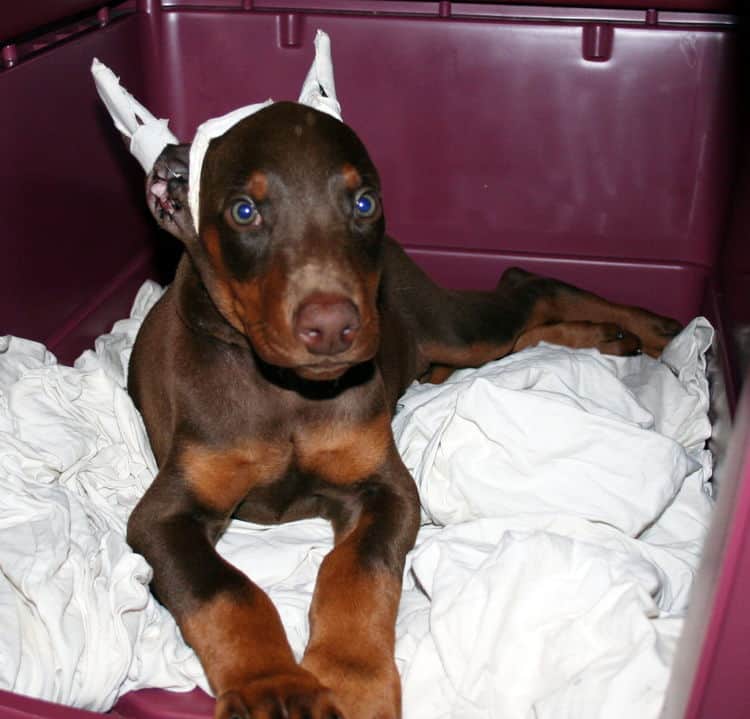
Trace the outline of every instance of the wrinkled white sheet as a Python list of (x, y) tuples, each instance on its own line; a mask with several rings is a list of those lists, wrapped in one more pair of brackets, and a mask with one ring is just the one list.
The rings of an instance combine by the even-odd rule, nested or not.
[[(414, 385), (405, 395), (393, 425), (400, 449), (420, 488), (425, 522), (409, 560), (397, 630), (397, 660), (404, 680), (404, 718), (468, 717), (605, 719), (657, 717), (711, 510), (708, 400), (704, 355), (713, 335), (707, 321), (698, 318), (671, 343), (661, 360), (605, 357), (596, 353), (542, 345), (475, 370), (459, 372), (442, 386)], [(39, 344), (12, 337), (0, 338), (0, 647), (0, 688), (81, 707), (106, 711), (122, 693), (145, 686), (187, 690), (206, 683), (196, 657), (182, 641), (173, 619), (148, 593), (149, 566), (124, 543), (126, 518), (156, 471), (141, 421), (124, 389), (125, 370), (137, 327), (161, 290), (148, 282), (138, 294), (131, 318), (119, 322), (71, 367), (62, 366)], [(307, 638), (307, 610), (319, 564), (331, 545), (331, 530), (321, 519), (268, 528), (233, 521), (218, 547), (221, 553), (265, 587), (278, 607), (294, 650), (300, 654)]]

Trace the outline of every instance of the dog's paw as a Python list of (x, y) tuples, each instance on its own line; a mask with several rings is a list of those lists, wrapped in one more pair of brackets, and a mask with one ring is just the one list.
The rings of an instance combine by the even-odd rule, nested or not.
[(383, 658), (379, 660), (350, 656), (338, 656), (332, 652), (320, 652), (307, 654), (303, 660), (303, 666), (312, 671), (321, 682), (335, 690), (337, 702), (347, 719), (401, 719), (401, 697), (400, 680), (395, 663), (392, 658)]
[(654, 315), (649, 325), (648, 329), (641, 338), (643, 344), (644, 352), (655, 357), (659, 356), (670, 341), (683, 330), (683, 325), (674, 319)]
[(642, 352), (653, 357), (659, 357), (666, 346), (683, 328), (682, 324), (671, 318), (661, 316), (639, 308), (629, 308), (626, 316), (618, 319), (627, 330), (640, 337)]
[(609, 322), (570, 321), (537, 326), (523, 333), (516, 341), (513, 350), (518, 351), (542, 342), (561, 345), (572, 348), (596, 348), (601, 352), (605, 354), (624, 356), (639, 354), (641, 350), (641, 342), (638, 336), (618, 324)]
[(301, 670), (297, 673), (273, 675), (250, 681), (238, 688), (225, 691), (217, 696), (214, 719), (307, 719), (348, 719), (341, 710), (332, 692), (320, 684), (318, 680), (308, 672)]

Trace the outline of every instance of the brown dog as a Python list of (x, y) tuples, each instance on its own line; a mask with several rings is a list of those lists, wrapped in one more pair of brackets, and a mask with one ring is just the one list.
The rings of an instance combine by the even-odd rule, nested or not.
[[(171, 146), (162, 153), (147, 181), (147, 199), (160, 224), (186, 244), (174, 283), (144, 321), (130, 365), (129, 389), (144, 417), (160, 472), (130, 518), (127, 539), (154, 567), (153, 591), (175, 616), (186, 639), (198, 653), (217, 698), (216, 718), (394, 719), (400, 715), (400, 684), (394, 660), (394, 630), (405, 556), (415, 541), (420, 511), (416, 489), (395, 448), (389, 421), (397, 398), (414, 378), (441, 378), (457, 367), (476, 366), (543, 339), (622, 355), (642, 350), (657, 355), (680, 325), (642, 310), (613, 304), (565, 284), (517, 270), (507, 271), (494, 292), (449, 292), (434, 285), (386, 235), (377, 171), (351, 128), (304, 105), (279, 102), (242, 121), (210, 146), (202, 173), (200, 234), (196, 233), (186, 205), (188, 145)], [(310, 612), (311, 637), (300, 665), (294, 659), (275, 608), (259, 587), (217, 555), (214, 544), (231, 517), (268, 524), (314, 516), (331, 520), (336, 544), (321, 566)]]

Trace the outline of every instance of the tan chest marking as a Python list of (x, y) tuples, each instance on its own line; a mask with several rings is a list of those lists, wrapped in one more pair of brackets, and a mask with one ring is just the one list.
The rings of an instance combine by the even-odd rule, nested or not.
[(249, 440), (236, 447), (220, 449), (190, 446), (182, 452), (181, 463), (186, 482), (200, 503), (224, 513), (230, 512), (247, 494), (254, 487), (271, 483), (283, 475), (292, 461), (292, 445), (288, 442), (271, 442), (260, 440)]
[(328, 423), (323, 422), (304, 429), (295, 440), (295, 453), (297, 463), (301, 470), (315, 474), (322, 480), (336, 484), (346, 484), (363, 479), (377, 471), (384, 462), (393, 443), (389, 414), (385, 411), (364, 422), (348, 423), (336, 419)]
[(192, 445), (183, 450), (180, 461), (186, 483), (200, 503), (222, 513), (229, 513), (253, 488), (270, 484), (279, 479), (293, 466), (304, 472), (313, 474), (323, 481), (339, 485), (358, 481), (376, 472), (384, 462), (393, 443), (389, 416), (385, 411), (364, 422), (351, 423), (335, 420), (305, 427), (290, 441), (249, 440), (229, 448), (208, 448)]

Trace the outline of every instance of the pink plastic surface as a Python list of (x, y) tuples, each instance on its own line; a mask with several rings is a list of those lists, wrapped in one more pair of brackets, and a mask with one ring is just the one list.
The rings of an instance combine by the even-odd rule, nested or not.
[[(295, 98), (312, 53), (312, 37), (319, 26), (331, 34), (338, 92), (346, 120), (363, 137), (382, 173), (389, 230), (436, 279), (452, 287), (491, 287), (505, 267), (515, 264), (565, 279), (623, 302), (638, 303), (684, 320), (706, 311), (718, 328), (729, 388), (738, 385), (740, 361), (731, 339), (750, 324), (750, 151), (737, 132), (739, 50), (748, 45), (735, 28), (730, 2), (687, 0), (600, 2), (601, 8), (549, 5), (351, 0), (163, 0), (111, 3), (47, 0), (40, 4), (16, 3), (0, 11), (0, 43), (24, 35), (19, 44), (3, 46), (0, 68), (0, 211), (3, 275), (0, 285), (0, 330), (44, 341), (68, 362), (127, 310), (136, 287), (147, 277), (165, 280), (173, 263), (174, 242), (156, 232), (143, 207), (141, 171), (121, 144), (95, 94), (88, 70), (93, 55), (112, 66), (126, 85), (185, 140), (205, 118), (266, 97)], [(750, 675), (750, 561), (750, 393), (744, 392), (721, 495), (670, 689), (667, 719), (733, 719), (747, 716), (745, 678)], [(155, 719), (210, 716), (212, 701), (200, 692), (178, 695), (148, 690), (121, 699), (112, 716)], [(85, 713), (0, 692), (0, 717), (84, 719)], [(95, 13), (97, 23), (81, 25), (81, 10)], [(74, 23), (72, 34), (64, 31), (66, 16)], [(50, 37), (50, 22), (64, 28)], [(37, 44), (31, 32), (44, 26)]]
[[(713, 265), (729, 197), (721, 189), (731, 182), (732, 116), (727, 97), (732, 85), (733, 35), (722, 30), (607, 26), (613, 34), (611, 56), (586, 61), (587, 25), (395, 17), (299, 16), (292, 32), (276, 14), (186, 11), (162, 13), (159, 23), (161, 59), (171, 80), (162, 99), (172, 112), (178, 136), (189, 139), (200, 121), (254, 99), (295, 97), (315, 29), (322, 26), (332, 38), (338, 92), (346, 121), (361, 134), (382, 174), (390, 230), (405, 246), (478, 249), (499, 253), (556, 255)], [(274, 68), (258, 77), (253, 67)]]
[[(127, 314), (134, 291), (146, 277), (155, 274), (153, 251), (157, 244), (170, 242), (158, 237), (142, 200), (142, 171), (132, 159), (96, 100), (88, 68), (94, 55), (117, 69), (124, 83), (137, 95), (144, 95), (144, 77), (139, 73), (141, 46), (139, 29), (145, 18), (134, 16), (38, 54), (15, 67), (0, 72), (0, 97), (3, 131), (0, 135), (0, 216), (3, 226), (3, 280), (0, 284), (0, 329), (46, 342), (62, 359), (71, 360), (114, 316)], [(101, 318), (91, 326), (91, 315)]]
[(9, 2), (4, 4), (0, 18), (0, 43), (8, 42), (26, 34), (34, 32), (45, 26), (60, 22), (77, 14), (98, 9), (108, 4), (100, 0), (34, 0), (34, 2)]
[(750, 613), (747, 608), (750, 595), (750, 452), (750, 395), (746, 387), (736, 417), (733, 442), (727, 459), (726, 482), (722, 486), (699, 572), (694, 588), (685, 628), (680, 640), (673, 670), (672, 684), (662, 719), (740, 719), (748, 716), (750, 695), (747, 680), (750, 663)]

